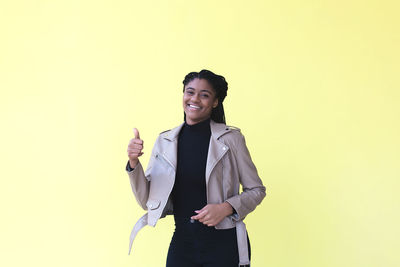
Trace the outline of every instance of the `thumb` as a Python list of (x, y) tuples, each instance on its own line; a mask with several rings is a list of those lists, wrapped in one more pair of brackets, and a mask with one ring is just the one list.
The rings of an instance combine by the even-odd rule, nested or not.
[(140, 139), (139, 130), (138, 132), (137, 128), (134, 128), (133, 130), (135, 138), (136, 139)]

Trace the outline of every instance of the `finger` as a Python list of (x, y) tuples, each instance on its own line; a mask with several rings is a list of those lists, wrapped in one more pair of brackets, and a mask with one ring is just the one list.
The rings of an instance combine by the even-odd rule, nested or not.
[(134, 151), (141, 152), (143, 149), (144, 148), (140, 145), (132, 145), (132, 144), (128, 146), (127, 150), (128, 152), (130, 151)]
[(204, 225), (210, 226), (214, 226), (215, 225), (213, 221), (211, 220), (206, 220), (202, 222)]
[(135, 158), (139, 157), (139, 154), (137, 153), (128, 153), (128, 157), (133, 158), (131, 157)]
[(138, 149), (142, 150), (143, 148), (144, 147), (140, 144), (129, 144), (128, 147), (128, 149)]
[(192, 219), (200, 220), (204, 218), (203, 217), (207, 214), (207, 211), (203, 211), (199, 213), (195, 216), (192, 216)]
[(140, 137), (139, 132), (137, 128), (134, 128), (133, 130), (135, 138), (136, 139), (140, 139)]
[(130, 143), (128, 146), (129, 148), (133, 148), (142, 149), (143, 147), (144, 146), (140, 144)]
[(132, 156), (136, 156), (134, 157), (138, 156), (136, 157), (143, 155), (143, 152), (140, 152), (128, 151), (128, 155), (129, 157)]
[(143, 155), (141, 154), (145, 153), (140, 150), (132, 149), (128, 149), (127, 152), (129, 154), (134, 154)]
[(193, 219), (198, 220), (202, 218), (202, 216), (198, 215), (194, 216), (192, 216), (191, 219)]
[(213, 220), (209, 219), (211, 220), (206, 220), (202, 223), (208, 226), (215, 226), (217, 224), (215, 220)]
[(131, 143), (129, 146), (130, 149), (143, 149), (143, 145), (134, 143)]
[(207, 205), (203, 207), (203, 208), (199, 210), (195, 210), (196, 213), (199, 213), (205, 210), (209, 207), (208, 203)]
[(201, 222), (206, 223), (211, 221), (213, 219), (211, 219), (209, 214), (206, 215), (199, 220)]
[(134, 149), (128, 149), (127, 153), (128, 152), (129, 153), (133, 153), (136, 154), (134, 153), (138, 154), (142, 152), (141, 151), (140, 149), (136, 149), (132, 148)]
[(198, 220), (200, 218), (199, 215), (195, 215), (197, 216), (192, 216), (191, 219)]
[(135, 139), (135, 138), (131, 140), (131, 143), (134, 144), (138, 144), (142, 145), (143, 144), (143, 140), (139, 139)]

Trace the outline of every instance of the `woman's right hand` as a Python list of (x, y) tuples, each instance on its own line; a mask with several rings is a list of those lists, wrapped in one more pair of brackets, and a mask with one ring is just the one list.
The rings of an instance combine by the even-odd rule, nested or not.
[(143, 140), (140, 139), (140, 136), (138, 131), (135, 127), (133, 130), (134, 132), (134, 136), (136, 136), (132, 139), (130, 141), (128, 145), (127, 151), (129, 159), (129, 163), (131, 168), (135, 168), (139, 161), (138, 156), (139, 158), (142, 154), (143, 156), (142, 148), (143, 150)]

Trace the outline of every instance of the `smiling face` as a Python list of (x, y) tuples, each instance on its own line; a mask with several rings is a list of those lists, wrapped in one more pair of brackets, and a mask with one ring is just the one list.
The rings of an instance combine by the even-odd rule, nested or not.
[(211, 116), (212, 110), (214, 108), (218, 105), (218, 99), (215, 92), (207, 80), (195, 78), (195, 79), (188, 83), (185, 87), (183, 98), (183, 105), (184, 111), (186, 115), (186, 120), (187, 124), (192, 125), (207, 119)]

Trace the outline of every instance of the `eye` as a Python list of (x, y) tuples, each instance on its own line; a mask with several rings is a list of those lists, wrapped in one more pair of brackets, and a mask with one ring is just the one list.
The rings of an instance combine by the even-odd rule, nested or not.
[(202, 94), (201, 96), (205, 98), (208, 98), (210, 96), (207, 94)]
[(193, 95), (195, 93), (192, 91), (185, 91), (185, 93), (189, 95)]

